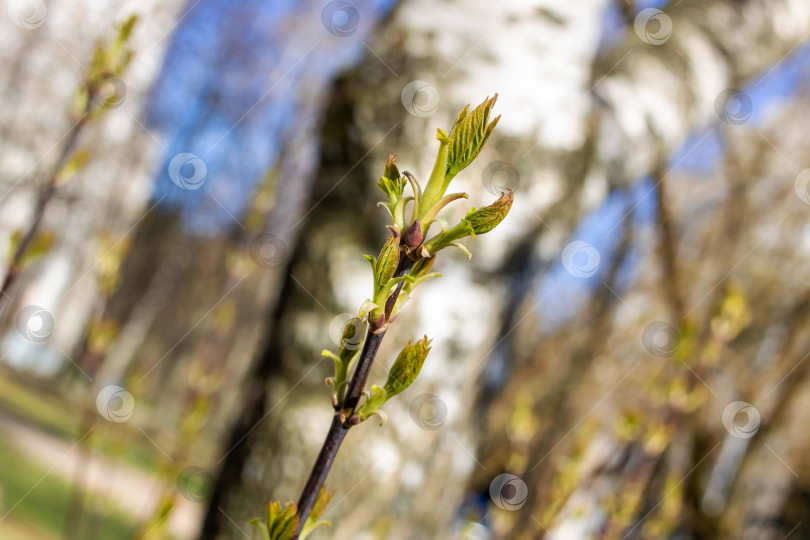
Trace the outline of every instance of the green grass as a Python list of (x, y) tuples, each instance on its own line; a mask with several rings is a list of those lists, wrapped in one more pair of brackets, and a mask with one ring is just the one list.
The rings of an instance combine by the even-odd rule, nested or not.
[(68, 439), (78, 439), (78, 425), (74, 409), (58, 397), (17, 382), (10, 378), (0, 370), (0, 405), (17, 414), (24, 417), (48, 431)]
[[(49, 475), (46, 470), (28, 459), (5, 441), (0, 440), (0, 489), (2, 493), (0, 507), (0, 533), (4, 531), (3, 527), (10, 529), (11, 534), (1, 534), (2, 538), (13, 538), (12, 534), (23, 535), (28, 530), (42, 529), (59, 538), (63, 532), (70, 489), (68, 483), (54, 475)], [(111, 511), (105, 516), (97, 530), (87, 535), (83, 534), (79, 539), (118, 540), (131, 537), (136, 528), (134, 520), (117, 511)], [(39, 534), (27, 538), (40, 538)]]
[[(67, 402), (62, 398), (38, 388), (15, 380), (7, 374), (0, 371), (0, 407), (12, 412), (45, 431), (68, 441), (78, 440), (83, 434), (79, 433), (77, 409), (79, 405)], [(99, 451), (108, 457), (128, 463), (152, 475), (164, 458), (139, 431), (132, 429), (128, 436), (125, 444), (113, 444), (113, 441), (102, 441), (94, 446), (94, 451)], [(98, 427), (102, 429), (106, 427), (106, 421), (98, 416)]]

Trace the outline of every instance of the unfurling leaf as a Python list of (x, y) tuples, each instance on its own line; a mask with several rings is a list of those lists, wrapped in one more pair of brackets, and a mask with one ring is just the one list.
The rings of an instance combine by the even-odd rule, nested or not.
[(413, 344), (409, 342), (400, 353), (390, 370), (387, 382), (384, 387), (387, 400), (401, 392), (410, 386), (414, 381), (418, 375), (430, 350), (430, 341), (426, 336), (422, 339)]
[(492, 230), (506, 217), (513, 203), (513, 192), (507, 188), (508, 194), (506, 195), (502, 192), (500, 197), (492, 205), (483, 207), (477, 210), (472, 210), (467, 214), (466, 218), (470, 223), (475, 234), (483, 234)]
[(469, 104), (460, 112), (448, 135), (439, 128), (437, 136), (440, 146), (435, 164), (418, 209), (416, 217), (421, 219), (425, 217), (442, 197), (446, 191), (452, 179), (472, 162), (480, 153), (499, 120), (500, 115), (490, 122), (489, 118), (498, 96), (496, 93), (493, 98), (488, 98), (468, 114)]
[(383, 192), (387, 195), (392, 204), (396, 204), (396, 202), (402, 195), (406, 181), (401, 175), (396, 165), (396, 154), (389, 156), (385, 165), (384, 174), (380, 179), (378, 185)]
[(320, 526), (330, 526), (331, 522), (320, 519), (323, 515), (329, 502), (337, 490), (327, 491), (324, 484), (319, 492), (316, 499), (313, 507), (305, 523), (299, 536), (299, 540), (305, 540), (314, 529)]
[(292, 502), (288, 503), (282, 508), (280, 502), (276, 501), (268, 504), (267, 511), (267, 516), (268, 520), (267, 525), (270, 540), (289, 540), (297, 531), (299, 523), (299, 517), (297, 514), (297, 505)]
[(373, 302), (372, 300), (366, 299), (361, 306), (360, 310), (358, 312), (357, 318), (363, 319), (372, 311), (376, 309), (383, 309), (383, 307)]
[(117, 42), (122, 44), (127, 42), (131, 34), (133, 28), (138, 19), (137, 15), (131, 15), (121, 26), (117, 38)]
[(509, 189), (507, 194), (502, 194), (492, 205), (483, 207), (477, 210), (475, 208), (471, 209), (460, 223), (448, 229), (444, 229), (438, 234), (425, 243), (426, 250), (432, 255), (440, 250), (450, 246), (460, 248), (470, 259), (471, 253), (457, 241), (468, 236), (474, 236), (478, 234), (484, 234), (495, 228), (507, 215), (513, 202), (513, 192)]
[(479, 154), (500, 119), (500, 115), (491, 122), (489, 120), (490, 114), (498, 97), (497, 92), (492, 98), (488, 98), (468, 115), (466, 113), (468, 106), (460, 113), (449, 134), (452, 141), (449, 150), (445, 183), (449, 183), (452, 178), (469, 165)]
[(362, 405), (357, 409), (356, 414), (360, 421), (364, 421), (373, 415), (378, 415), (382, 418), (381, 426), (386, 422), (386, 415), (380, 408), (390, 399), (410, 386), (417, 377), (430, 350), (430, 341), (426, 337), (413, 344), (409, 342), (402, 350), (389, 371), (388, 379), (384, 387), (373, 385), (371, 392), (365, 392), (366, 399)]
[(403, 211), (405, 201), (402, 197), (405, 185), (407, 181), (400, 173), (396, 165), (396, 155), (390, 155), (386, 163), (384, 174), (379, 180), (378, 185), (388, 198), (389, 202), (382, 202), (378, 204), (385, 207), (391, 215), (395, 230), (400, 231), (404, 226), (404, 220)]
[(287, 503), (283, 508), (279, 501), (274, 501), (267, 504), (267, 520), (266, 525), (262, 524), (260, 520), (256, 519), (251, 520), (250, 523), (257, 527), (261, 532), (264, 540), (289, 540), (297, 533), (299, 522), (299, 517), (297, 514), (297, 505), (292, 502)]
[(372, 385), (372, 389), (370, 395), (366, 391), (367, 398), (363, 404), (358, 409), (356, 413), (360, 418), (361, 420), (365, 420), (376, 412), (387, 400), (388, 396), (386, 390), (376, 385)]
[(384, 305), (387, 298), (387, 293), (389, 282), (394, 276), (398, 265), (400, 256), (399, 241), (396, 237), (390, 236), (384, 245), (378, 258), (374, 259), (373, 265), (374, 271), (374, 290), (375, 288), (374, 302), (379, 305)]
[[(137, 16), (132, 15), (119, 26), (116, 38), (110, 41), (97, 43), (94, 50), (87, 77), (78, 92), (75, 101), (75, 106), (77, 114), (89, 114), (90, 118), (96, 118), (121, 103), (125, 94), (124, 83), (120, 78), (124, 75), (133, 57), (133, 52), (128, 46), (132, 31), (137, 21)], [(113, 87), (112, 96), (105, 94), (104, 89), (110, 90), (109, 84)]]
[(338, 404), (342, 403), (343, 398), (345, 391), (345, 385), (351, 365), (360, 352), (362, 344), (365, 338), (365, 332), (366, 326), (364, 320), (358, 317), (354, 317), (346, 323), (342, 332), (340, 344), (337, 355), (328, 350), (323, 350), (321, 356), (332, 358), (335, 364), (335, 375), (332, 381), (334, 388), (334, 392), (333, 396)]

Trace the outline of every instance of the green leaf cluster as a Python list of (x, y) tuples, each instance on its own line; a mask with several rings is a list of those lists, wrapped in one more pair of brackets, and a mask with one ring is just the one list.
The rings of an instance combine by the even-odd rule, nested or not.
[[(115, 39), (108, 43), (99, 42), (94, 50), (87, 79), (79, 89), (76, 95), (74, 105), (77, 114), (81, 115), (89, 112), (92, 119), (102, 114), (107, 110), (108, 106), (118, 102), (124, 97), (117, 94), (122, 90), (117, 87), (114, 80), (122, 77), (131, 63), (134, 53), (128, 46), (133, 29), (137, 21), (137, 16), (132, 15), (119, 26)], [(115, 89), (112, 95), (104, 95), (103, 90), (106, 84), (111, 84)]]
[[(267, 504), (267, 520), (265, 524), (257, 518), (250, 521), (260, 532), (262, 540), (290, 540), (297, 533), (300, 523), (300, 517), (297, 512), (297, 505), (293, 502), (286, 503), (283, 507), (279, 501), (274, 501)], [(299, 540), (305, 540), (315, 528), (323, 525), (330, 526), (330, 522), (321, 519), (329, 502), (334, 494), (334, 490), (328, 493), (323, 486), (317, 497), (312, 510), (303, 527), (299, 536)]]
[[(421, 340), (405, 345), (393, 363), (384, 386), (373, 385), (371, 391), (363, 392), (365, 398), (359, 406), (344, 404), (349, 371), (360, 353), (363, 336), (357, 333), (368, 331), (367, 335), (382, 334), (418, 285), (423, 281), (442, 276), (431, 271), (438, 251), (449, 246), (459, 247), (470, 257), (469, 253), (458, 241), (463, 238), (486, 233), (495, 228), (507, 215), (513, 202), (513, 193), (503, 194), (492, 204), (479, 209), (471, 208), (459, 223), (450, 228), (438, 215), (451, 202), (469, 197), (466, 193), (446, 193), (453, 178), (473, 162), (482, 150), (501, 116), (489, 120), (497, 98), (497, 93), (469, 112), (469, 104), (461, 111), (448, 134), (438, 129), (439, 150), (433, 169), (424, 190), (414, 175), (396, 168), (396, 155), (389, 156), (378, 185), (388, 199), (378, 204), (387, 210), (391, 218), (391, 232), (377, 257), (363, 255), (372, 266), (373, 286), (372, 297), (364, 302), (357, 315), (344, 326), (341, 342), (337, 354), (324, 349), (322, 355), (334, 359), (335, 376), (326, 381), (334, 387), (333, 404), (342, 427), (364, 421), (373, 415), (380, 415), (384, 424), (386, 417), (381, 408), (385, 403), (412, 385), (420, 373), (430, 351), (430, 341), (425, 335)], [(267, 522), (263, 523), (256, 519), (250, 522), (261, 531), (263, 540), (290, 540), (300, 528), (300, 518), (295, 503), (270, 502), (267, 507)], [(299, 539), (303, 540), (318, 526), (326, 524), (321, 518), (332, 495), (322, 488), (311, 513), (302, 527)], [(428, 239), (428, 233), (433, 223), (439, 221), (442, 231)], [(406, 183), (411, 186), (412, 196), (405, 196)], [(131, 25), (122, 35), (121, 44), (126, 41)], [(391, 296), (398, 290), (397, 300), (390, 306)]]
[(468, 114), (469, 104), (460, 112), (450, 131), (449, 135), (439, 128), (437, 138), (441, 144), (434, 167), (425, 189), (417, 218), (422, 218), (441, 198), (447, 190), (452, 179), (472, 162), (480, 153), (498, 122), (500, 115), (490, 122), (489, 117), (498, 97), (496, 93), (492, 98), (488, 98)]
[[(385, 173), (378, 184), (390, 201), (379, 203), (388, 210), (392, 220), (390, 228), (394, 234), (394, 238), (398, 238), (406, 255), (415, 261), (430, 258), (438, 251), (449, 246), (459, 247), (469, 258), (471, 253), (457, 241), (465, 237), (489, 232), (502, 221), (510, 210), (513, 200), (512, 192), (502, 195), (495, 203), (477, 210), (471, 209), (459, 223), (451, 227), (438, 217), (440, 212), (453, 201), (469, 198), (467, 193), (446, 193), (453, 178), (473, 162), (483, 149), (497, 124), (501, 116), (491, 119), (492, 111), (498, 97), (496, 93), (492, 98), (488, 97), (470, 112), (468, 105), (460, 112), (449, 132), (437, 130), (439, 149), (432, 171), (424, 190), (414, 175), (406, 171), (400, 174), (395, 164), (395, 156), (391, 156), (386, 164)], [(442, 230), (431, 238), (427, 238), (432, 224), (438, 221)], [(409, 197), (404, 196), (405, 178), (410, 185), (413, 195)], [(412, 201), (410, 219), (406, 218), (406, 205)], [(385, 301), (381, 296), (375, 296), (375, 302)], [(375, 279), (375, 287), (380, 284)]]

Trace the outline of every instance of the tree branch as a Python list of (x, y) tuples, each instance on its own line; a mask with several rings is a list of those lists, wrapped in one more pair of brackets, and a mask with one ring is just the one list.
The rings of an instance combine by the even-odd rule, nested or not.
[[(358, 404), (386, 330), (386, 326), (376, 332), (370, 324), (365, 341), (345, 397), (342, 404), (338, 404), (331, 426), (302, 493), (297, 506), (299, 518), (298, 533), (290, 540), (297, 540), (330, 470), (340, 446), (352, 425), (352, 414)], [(402, 252), (395, 276), (400, 277), (409, 271), (415, 262)], [(404, 284), (400, 283), (385, 304), (385, 321), (389, 320), (392, 310)]]
[(92, 101), (88, 97), (88, 103), (82, 115), (69, 131), (65, 142), (62, 148), (58, 159), (50, 173), (47, 182), (38, 195), (34, 212), (26, 230), (15, 249), (7, 271), (0, 287), (0, 315), (2, 315), (11, 297), (9, 293), (21, 271), (23, 259), (40, 228), (46, 208), (56, 191), (58, 176), (72, 154), (77, 141), (80, 134), (87, 123)]

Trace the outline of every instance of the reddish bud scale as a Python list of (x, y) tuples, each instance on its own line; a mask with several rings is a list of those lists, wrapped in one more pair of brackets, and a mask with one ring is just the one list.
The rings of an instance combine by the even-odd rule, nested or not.
[(414, 248), (420, 245), (423, 241), (423, 237), (421, 229), (421, 224), (417, 218), (411, 225), (406, 232), (403, 239), (405, 244), (409, 247)]

